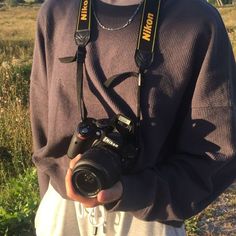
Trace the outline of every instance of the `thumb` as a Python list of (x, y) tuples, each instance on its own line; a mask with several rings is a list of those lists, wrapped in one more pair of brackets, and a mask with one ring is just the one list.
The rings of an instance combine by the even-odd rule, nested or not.
[(121, 182), (119, 181), (112, 187), (108, 189), (102, 190), (98, 193), (97, 198), (98, 202), (100, 202), (102, 204), (110, 203), (119, 200), (121, 197), (123, 192), (123, 188)]

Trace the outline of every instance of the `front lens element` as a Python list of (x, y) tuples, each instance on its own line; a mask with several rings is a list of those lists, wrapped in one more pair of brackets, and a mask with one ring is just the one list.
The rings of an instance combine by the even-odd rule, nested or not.
[(91, 198), (96, 196), (97, 194), (101, 189), (101, 185), (99, 180), (95, 174), (89, 170), (85, 170), (87, 169), (83, 170), (80, 170), (73, 175), (73, 184), (76, 191), (83, 196)]

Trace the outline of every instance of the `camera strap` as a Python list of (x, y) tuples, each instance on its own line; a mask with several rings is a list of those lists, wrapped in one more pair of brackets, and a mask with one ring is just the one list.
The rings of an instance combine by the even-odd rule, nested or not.
[(83, 97), (83, 72), (86, 54), (86, 46), (88, 43), (90, 39), (91, 25), (91, 17), (92, 13), (91, 8), (92, 0), (81, 0), (80, 3), (78, 12), (77, 16), (78, 16), (77, 20), (76, 29), (74, 34), (74, 38), (76, 43), (78, 47), (76, 54), (74, 57), (69, 57), (59, 58), (59, 59), (62, 63), (66, 63), (77, 62), (76, 80), (77, 92), (78, 108), (80, 112), (81, 117), (81, 121), (85, 120), (87, 117), (87, 111)]
[[(108, 78), (104, 85), (106, 88), (114, 87), (115, 81), (121, 78), (125, 79), (129, 77), (134, 76), (138, 78), (137, 103), (137, 126), (141, 125), (140, 124), (141, 116), (141, 108), (140, 104), (141, 100), (141, 92), (142, 82), (144, 75), (145, 71), (150, 67), (153, 62), (154, 56), (154, 50), (156, 42), (157, 28), (161, 0), (144, 0), (141, 20), (140, 25), (139, 32), (135, 54), (135, 62), (139, 69), (138, 73), (136, 72), (127, 72), (117, 75)], [(81, 120), (87, 119), (87, 112), (84, 101), (83, 96), (83, 71), (86, 54), (86, 46), (90, 40), (91, 27), (92, 5), (92, 0), (81, 0), (79, 6), (77, 22), (74, 37), (76, 43), (78, 47), (76, 55), (73, 57), (58, 58), (63, 63), (70, 63), (76, 61), (77, 63), (77, 87), (78, 107), (81, 113)]]
[(161, 0), (145, 0), (142, 15), (139, 31), (136, 50), (135, 55), (135, 59), (136, 63), (140, 70), (141, 71), (147, 70), (151, 65), (153, 62), (154, 56), (154, 52), (156, 41), (157, 32), (157, 28), (159, 16)]
[(139, 72), (125, 72), (121, 74), (115, 75), (108, 79), (104, 84), (108, 88), (112, 86), (113, 88), (117, 83), (117, 81), (123, 80), (129, 77), (133, 76), (137, 77), (138, 81), (137, 98), (137, 126), (140, 127), (141, 115), (141, 90), (143, 78), (146, 70), (152, 65), (154, 58), (154, 53), (156, 41), (157, 32), (157, 28), (160, 10), (161, 0), (144, 0), (142, 14), (139, 31), (136, 49), (135, 54), (135, 62), (139, 69)]

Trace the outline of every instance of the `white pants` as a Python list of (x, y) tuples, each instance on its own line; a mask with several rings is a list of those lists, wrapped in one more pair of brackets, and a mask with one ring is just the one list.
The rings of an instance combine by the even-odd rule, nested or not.
[[(63, 199), (54, 189), (50, 184), (49, 187), (41, 202), (35, 218), (36, 236), (92, 236), (97, 229), (97, 236), (171, 236), (186, 236), (184, 228), (185, 227), (177, 228), (156, 222), (147, 222), (139, 220), (132, 216), (131, 214), (123, 212), (117, 212), (111, 213), (106, 212), (102, 206), (95, 209), (84, 209), (80, 203)], [(97, 227), (92, 225), (97, 223)]]

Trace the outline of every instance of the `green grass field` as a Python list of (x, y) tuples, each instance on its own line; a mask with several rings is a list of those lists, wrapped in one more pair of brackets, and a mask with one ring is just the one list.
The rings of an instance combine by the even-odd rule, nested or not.
[[(36, 16), (39, 6), (34, 5), (30, 6), (25, 6), (9, 8), (0, 8), (0, 110), (0, 125), (1, 129), (0, 136), (0, 235), (9, 236), (33, 236), (33, 218), (39, 201), (38, 196), (37, 177), (31, 162), (31, 149), (32, 145), (29, 118), (29, 103), (28, 99), (29, 91), (29, 78), (31, 69)], [(236, 235), (235, 209), (236, 207), (236, 192), (235, 187), (231, 187), (215, 202), (200, 214), (186, 222), (186, 227), (189, 235)], [(235, 55), (236, 55), (236, 6), (219, 9), (227, 28), (232, 44)]]

